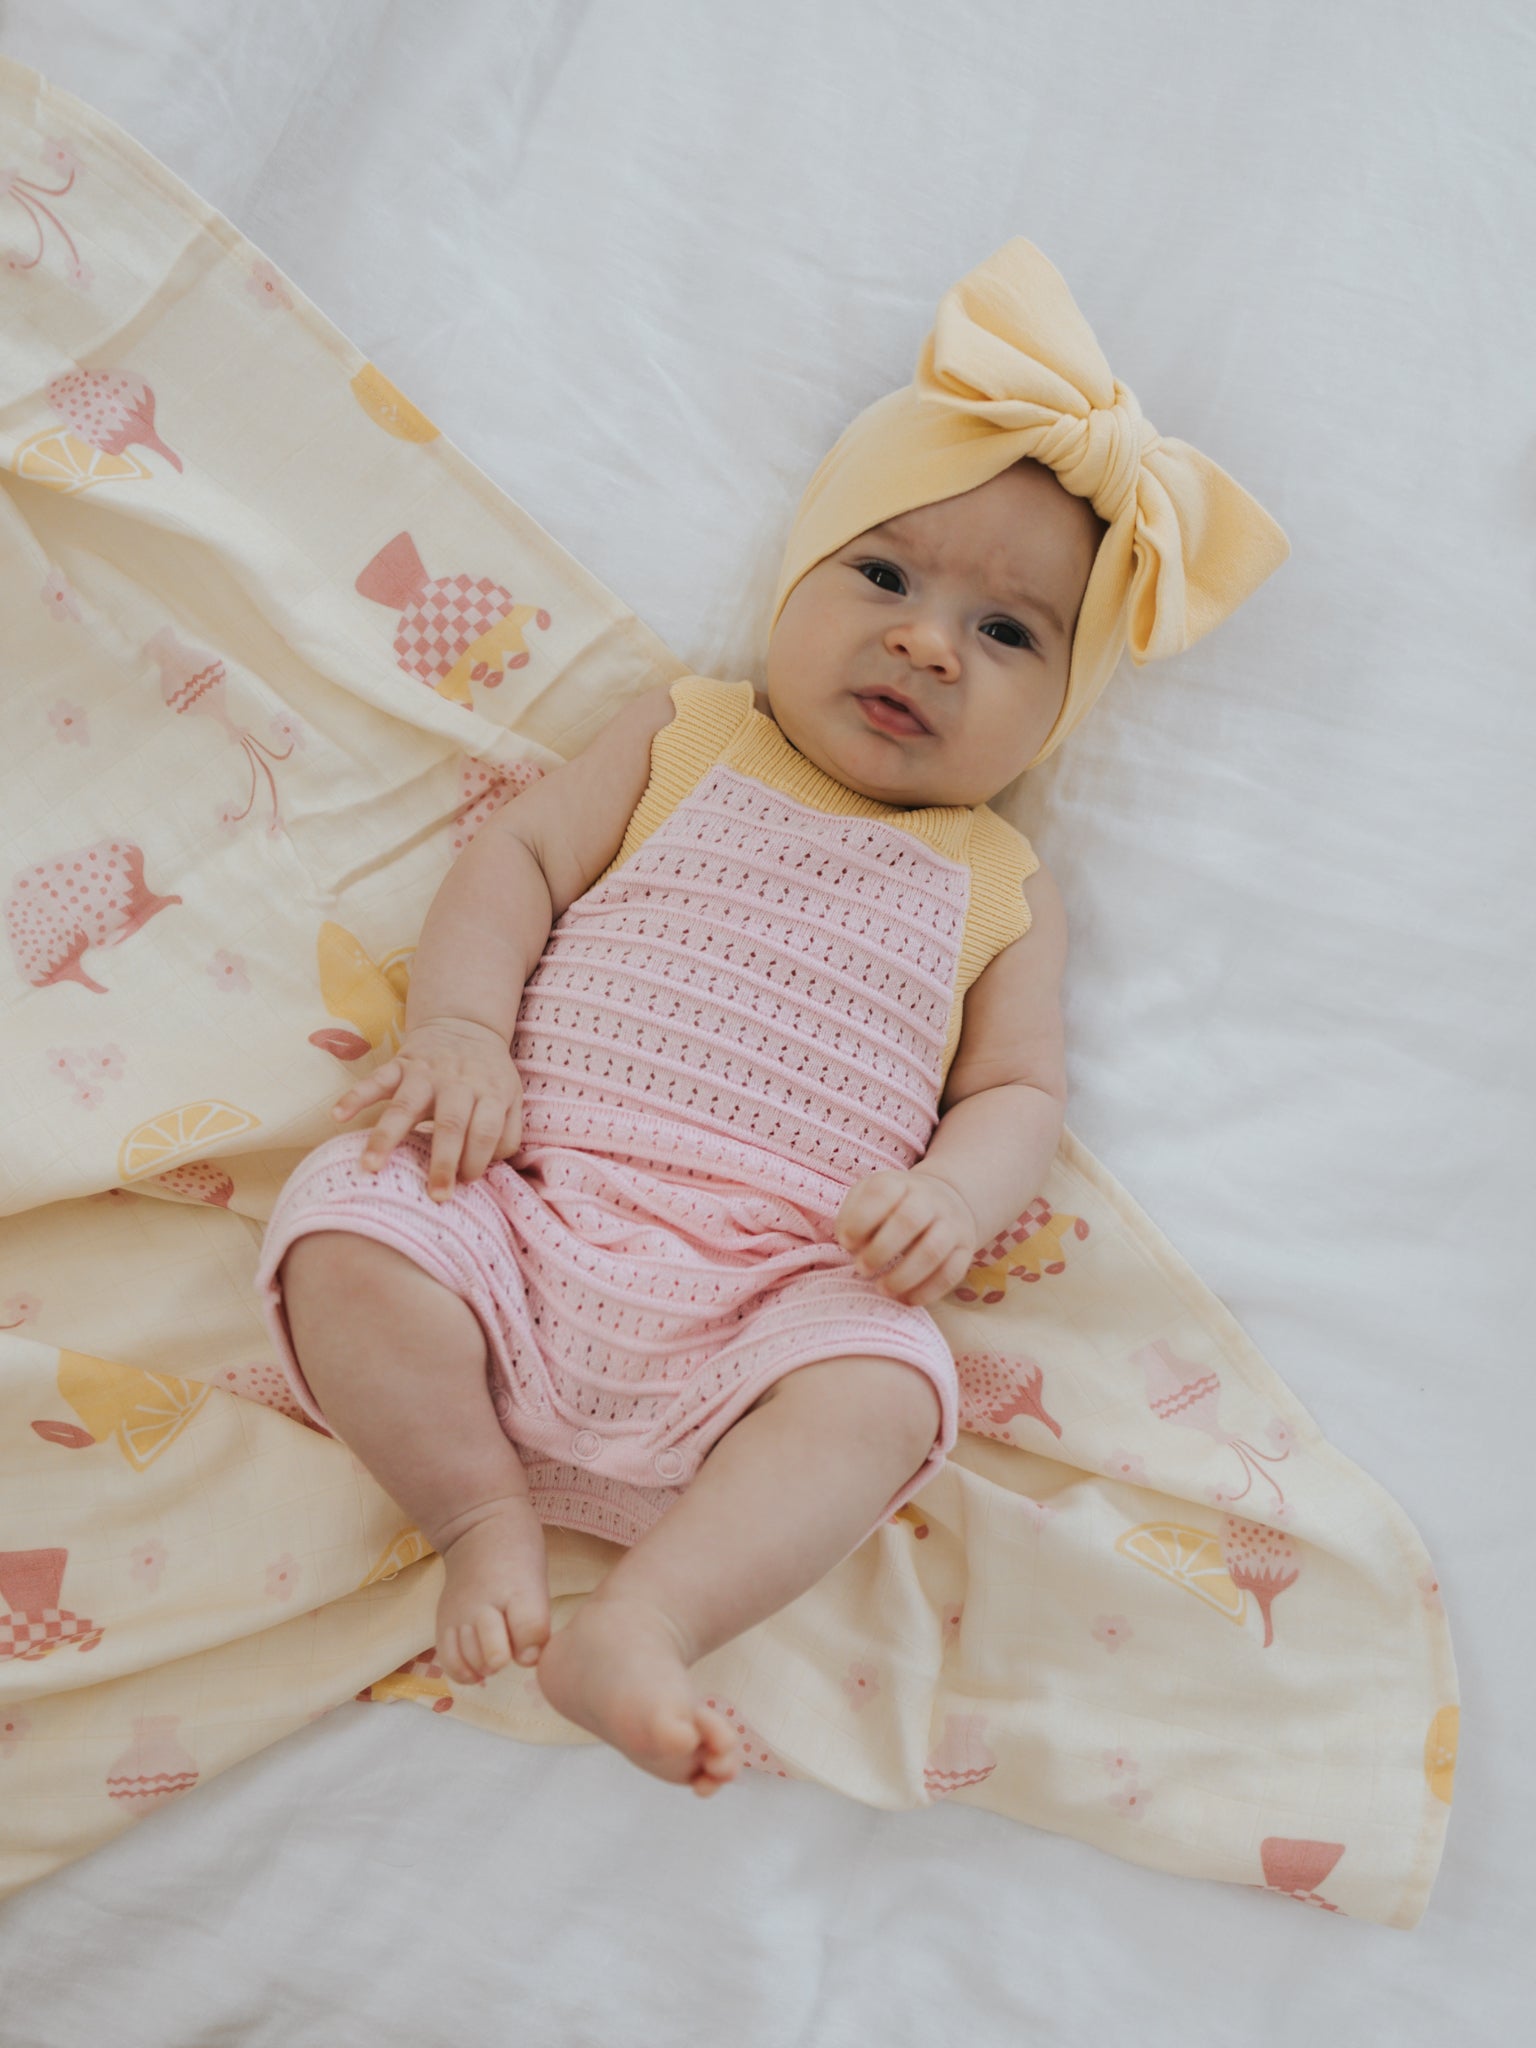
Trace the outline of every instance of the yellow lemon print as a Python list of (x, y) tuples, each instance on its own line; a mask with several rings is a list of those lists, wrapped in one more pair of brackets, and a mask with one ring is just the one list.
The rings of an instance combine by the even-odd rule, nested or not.
[(1245, 1614), (1245, 1596), (1228, 1574), (1219, 1542), (1212, 1534), (1177, 1525), (1154, 1523), (1133, 1527), (1116, 1541), (1115, 1550), (1180, 1585), (1235, 1623), (1241, 1623)]
[(1424, 1754), (1424, 1769), (1429, 1788), (1435, 1797), (1448, 1805), (1452, 1802), (1454, 1777), (1459, 1735), (1459, 1708), (1453, 1704), (1439, 1708), (1432, 1721), (1426, 1738)]
[(317, 963), (322, 998), (328, 1013), (352, 1023), (374, 1050), (393, 1050), (403, 1030), (405, 998), (409, 987), (408, 965), (415, 948), (399, 949), (377, 964), (354, 935), (332, 921), (322, 925), (317, 940)]
[(401, 393), (371, 362), (352, 379), (350, 388), (368, 416), (386, 431), (397, 438), (416, 443), (427, 443), (438, 437), (440, 430)]
[(82, 491), (100, 483), (127, 479), (144, 480), (152, 475), (146, 463), (134, 454), (109, 454), (97, 449), (73, 433), (63, 430), (51, 430), (33, 437), (18, 448), (13, 466), (15, 474), (65, 493)]
[(362, 1582), (360, 1588), (392, 1579), (406, 1567), (433, 1553), (432, 1548), (418, 1529), (411, 1527), (403, 1531), (386, 1550)]
[(118, 1156), (119, 1180), (124, 1183), (163, 1171), (179, 1160), (211, 1150), (217, 1144), (259, 1127), (260, 1118), (219, 1100), (204, 1100), (165, 1111), (138, 1126), (124, 1139)]
[(170, 1445), (209, 1398), (209, 1387), (61, 1349), (58, 1362), (59, 1391), (98, 1443), (113, 1436), (133, 1469), (141, 1471)]

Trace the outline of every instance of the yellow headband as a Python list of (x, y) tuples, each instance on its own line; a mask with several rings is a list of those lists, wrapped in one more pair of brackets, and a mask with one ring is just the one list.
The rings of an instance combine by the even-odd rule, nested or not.
[(775, 625), (791, 590), (816, 564), (862, 533), (905, 512), (976, 488), (1027, 456), (1051, 468), (1068, 491), (1087, 499), (1109, 529), (1101, 539), (1076, 623), (1066, 695), (1056, 722), (1031, 767), (1048, 756), (1084, 717), (1107, 684), (1127, 643), (1136, 666), (1184, 650), (1239, 606), (1291, 552), (1276, 521), (1221, 468), (1187, 443), (1158, 436), (1127, 387), (1114, 377), (1059, 272), (1030, 241), (1016, 237), (946, 292), (910, 384), (871, 405), (847, 427), (811, 477), (789, 537), (770, 623)]

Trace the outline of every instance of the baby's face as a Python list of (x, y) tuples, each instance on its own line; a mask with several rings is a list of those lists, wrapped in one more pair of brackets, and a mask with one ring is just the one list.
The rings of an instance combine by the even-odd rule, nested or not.
[[(985, 803), (1023, 771), (1047, 738), (1064, 700), (1077, 615), (1103, 528), (1087, 502), (1068, 493), (1048, 468), (1027, 460), (963, 495), (918, 508), (868, 531), (816, 565), (792, 590), (769, 641), (766, 681), (773, 717), (792, 744), (818, 767), (861, 794), (901, 808)], [(900, 692), (928, 728), (904, 730), (862, 700), (884, 690)]]

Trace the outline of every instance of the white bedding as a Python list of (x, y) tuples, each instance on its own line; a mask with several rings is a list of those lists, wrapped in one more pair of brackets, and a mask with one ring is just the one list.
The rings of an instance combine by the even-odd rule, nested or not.
[(1450, 17), (1409, 1), (1045, 5), (1029, 0), (437, 0), (392, 8), (339, 0), (15, 0), (0, 9), (0, 49), (100, 108), (229, 216), (494, 479), (701, 673), (754, 674), (786, 523), (812, 466), (851, 413), (907, 376), (942, 289), (1014, 233), (1044, 249), (1152, 421), (1222, 463), (1288, 530), (1293, 558), (1233, 619), (1178, 661), (1119, 676), (1086, 725), (1035, 778), (1030, 834), (1062, 883), (1071, 919), (1069, 1121), (1222, 1299), (1335, 1443), (1400, 1500), (1436, 1556), (1465, 1695), (1458, 1804), (1428, 1917), (1409, 1935), (1306, 1910), (1274, 1895), (1169, 1878), (973, 1808), (877, 1813), (811, 1785), (746, 1776), (716, 1802), (693, 1802), (599, 1748), (526, 1748), (415, 1710), (351, 1705), (228, 1773), (0, 1909), (0, 2039), (7, 2048), (386, 2048), (386, 2044), (783, 2048), (1012, 2043), (1490, 2045), (1528, 2024), (1536, 1803), (1532, 1798), (1532, 1225), (1536, 645), (1535, 34), (1526, 0), (1472, 0)]

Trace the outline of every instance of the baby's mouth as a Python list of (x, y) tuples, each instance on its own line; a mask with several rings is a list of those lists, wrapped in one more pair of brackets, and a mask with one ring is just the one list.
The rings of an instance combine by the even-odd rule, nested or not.
[(930, 731), (908, 708), (882, 693), (873, 692), (858, 694), (857, 699), (872, 722), (881, 730), (898, 735), (914, 735), (931, 736)]

